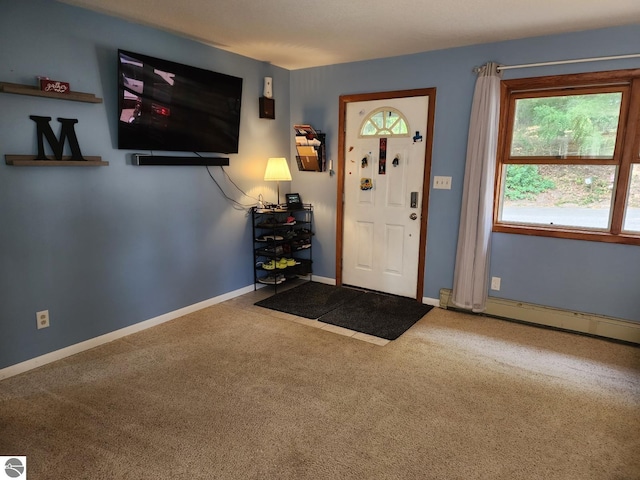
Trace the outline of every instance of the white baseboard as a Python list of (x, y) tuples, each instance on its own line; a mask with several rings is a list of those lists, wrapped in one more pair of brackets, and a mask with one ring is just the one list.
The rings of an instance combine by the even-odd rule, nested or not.
[[(599, 315), (573, 311), (493, 297), (489, 297), (487, 301), (487, 307), (484, 314), (497, 317), (510, 319), (603, 337), (640, 344), (640, 323)], [(440, 289), (439, 306), (443, 308), (455, 308), (450, 302), (452, 291), (448, 289)]]
[(422, 303), (436, 307), (440, 306), (440, 299), (427, 297), (423, 297), (422, 299)]
[(312, 281), (329, 285), (336, 285), (336, 280), (331, 278), (318, 276), (316, 275), (312, 275)]
[(0, 380), (14, 376), (44, 365), (121, 338), (161, 324), (166, 322), (250, 292), (254, 290), (254, 284), (177, 310), (176, 310), (97, 337), (60, 349), (11, 366), (0, 369)]

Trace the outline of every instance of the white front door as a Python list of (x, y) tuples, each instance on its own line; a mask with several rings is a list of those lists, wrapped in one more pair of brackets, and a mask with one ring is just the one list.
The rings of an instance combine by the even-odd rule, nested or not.
[[(429, 96), (412, 97), (347, 103), (345, 142), (342, 281), (345, 284), (408, 297), (416, 298), (419, 260), (425, 158), (426, 132)], [(361, 136), (361, 129), (364, 120), (377, 111), (383, 111), (388, 118), (404, 117), (408, 127), (408, 135), (400, 136), (391, 133), (380, 136)], [(373, 124), (369, 131), (376, 130)]]

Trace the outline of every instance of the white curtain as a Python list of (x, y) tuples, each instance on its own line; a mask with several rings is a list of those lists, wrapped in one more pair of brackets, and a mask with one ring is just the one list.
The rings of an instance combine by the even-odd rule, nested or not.
[(497, 71), (497, 64), (491, 62), (479, 69), (473, 100), (468, 139), (460, 226), (458, 240), (452, 297), (452, 302), (455, 306), (476, 312), (485, 311), (488, 291), (489, 260), (496, 158), (500, 103), (500, 76)]

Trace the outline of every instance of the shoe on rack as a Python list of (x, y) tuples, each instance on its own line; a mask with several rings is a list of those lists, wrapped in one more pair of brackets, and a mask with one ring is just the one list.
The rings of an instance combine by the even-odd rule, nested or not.
[(292, 242), (292, 246), (296, 249), (310, 248), (311, 244), (311, 243), (310, 239), (299, 239), (301, 240), (296, 240)]
[(292, 258), (286, 258), (287, 266), (296, 266), (294, 265), (299, 264), (299, 262), (296, 262), (296, 260)]
[(287, 268), (287, 259), (283, 257), (284, 258), (281, 258), (277, 261), (276, 266), (279, 269), (283, 269)]
[(264, 284), (275, 285), (283, 283), (286, 279), (283, 275), (278, 275), (270, 274), (266, 276), (258, 279), (258, 282)]
[(283, 246), (281, 245), (277, 245), (273, 247), (265, 247), (264, 249), (260, 249), (266, 253), (270, 254), (274, 254), (278, 255), (283, 253)]
[(269, 217), (262, 222), (257, 224), (256, 226), (260, 228), (271, 228), (276, 227), (282, 225), (273, 217)]
[(301, 229), (296, 230), (296, 238), (302, 239), (306, 238), (310, 238), (313, 235), (311, 231), (310, 230), (305, 228), (301, 228)]
[(269, 262), (263, 263), (262, 268), (266, 270), (273, 270), (276, 268), (276, 264), (274, 260), (270, 260)]
[(284, 225), (294, 225), (296, 224), (296, 220), (295, 217), (291, 216), (288, 216)]
[(256, 241), (263, 242), (269, 241), (272, 240), (278, 241), (283, 240), (283, 237), (279, 235), (262, 235), (258, 237), (257, 236)]

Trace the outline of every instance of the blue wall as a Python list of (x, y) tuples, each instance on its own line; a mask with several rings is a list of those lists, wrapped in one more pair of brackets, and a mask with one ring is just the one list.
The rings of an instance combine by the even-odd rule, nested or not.
[[(17, 1), (1, 0), (0, 33), (2, 40), (0, 81), (34, 85), (37, 75), (70, 82), (72, 90), (93, 93), (105, 100), (98, 105), (0, 93), (0, 368), (5, 367), (247, 286), (253, 283), (250, 229), (246, 211), (234, 209), (223, 197), (203, 167), (139, 167), (131, 164), (130, 152), (117, 150), (117, 54), (118, 47), (244, 78), (240, 153), (230, 156), (230, 166), (225, 168), (235, 182), (249, 194), (275, 198), (275, 187), (262, 181), (267, 157), (288, 155), (290, 138), (288, 71), (155, 30), (55, 2), (35, 0)], [(111, 164), (106, 167), (17, 167), (5, 165), (4, 154), (36, 154), (35, 123), (28, 118), (33, 114), (53, 117), (52, 127), (57, 134), (56, 117), (79, 119), (76, 130), (83, 154), (100, 156)], [(262, 93), (264, 75), (274, 77), (277, 120), (259, 119), (258, 98)], [(220, 167), (209, 167), (229, 195), (244, 203), (253, 203), (226, 181)], [(35, 311), (50, 311), (51, 328), (36, 331)]]
[[(640, 25), (465, 47), (385, 59), (300, 70), (291, 73), (291, 122), (305, 122), (327, 132), (330, 157), (337, 160), (337, 132), (339, 95), (431, 87), (437, 88), (432, 175), (453, 176), (452, 190), (430, 190), (424, 297), (438, 298), (440, 289), (452, 287), (461, 202), (469, 118), (475, 81), (472, 68), (490, 61), (511, 65), (580, 58), (640, 53)], [(504, 298), (640, 321), (640, 247), (506, 234), (494, 234), (492, 240), (491, 275), (502, 277), (501, 291), (490, 293)], [(337, 179), (326, 174), (295, 172), (293, 188), (304, 193), (305, 199), (322, 208), (315, 213), (319, 244), (315, 273), (335, 278), (335, 214)], [(640, 68), (640, 58), (621, 61), (598, 62), (506, 71), (503, 78), (511, 78), (631, 68)]]
[[(338, 96), (344, 94), (428, 87), (438, 88), (432, 174), (453, 176), (453, 190), (431, 190), (424, 295), (436, 299), (439, 289), (452, 287), (468, 123), (475, 78), (470, 69), (489, 60), (510, 64), (638, 52), (640, 48), (640, 26), (634, 26), (477, 46), (291, 72), (152, 29), (48, 0), (0, 1), (1, 81), (34, 85), (37, 74), (70, 82), (73, 90), (94, 93), (105, 101), (96, 105), (0, 93), (0, 154), (36, 154), (35, 127), (29, 114), (80, 119), (76, 129), (84, 155), (98, 155), (111, 164), (107, 167), (10, 167), (0, 161), (0, 369), (252, 284), (251, 234), (245, 210), (232, 208), (213, 184), (204, 167), (138, 167), (131, 165), (130, 152), (116, 150), (116, 49), (123, 48), (244, 78), (240, 153), (230, 157), (229, 175), (250, 195), (264, 194), (267, 200), (275, 197), (275, 188), (262, 180), (267, 156), (293, 156), (291, 124), (308, 122), (327, 133), (330, 158), (337, 159)], [(492, 275), (501, 276), (503, 297), (640, 321), (640, 298), (636, 281), (640, 257), (640, 247), (499, 234), (493, 237)], [(282, 190), (300, 191), (305, 201), (315, 203), (317, 235), (314, 240), (314, 269), (319, 276), (335, 277), (335, 222), (336, 176), (292, 170), (294, 181)], [(585, 71), (640, 67), (636, 60), (506, 72), (505, 78)], [(273, 77), (277, 120), (259, 119), (257, 109), (264, 75)], [(253, 202), (235, 191), (217, 166), (211, 170), (228, 193), (241, 202)], [(52, 327), (36, 331), (35, 311), (49, 309)]]

